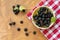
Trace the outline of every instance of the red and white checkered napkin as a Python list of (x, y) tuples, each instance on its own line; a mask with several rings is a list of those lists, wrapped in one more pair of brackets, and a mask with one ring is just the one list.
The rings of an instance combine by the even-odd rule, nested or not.
[(27, 16), (30, 21), (32, 18), (31, 16), (33, 11), (38, 7), (41, 6), (47, 6), (51, 8), (51, 10), (52, 8), (55, 14), (57, 19), (54, 25), (52, 25), (52, 27), (48, 29), (46, 29), (42, 30), (44, 29), (40, 30), (48, 39), (49, 40), (60, 40), (60, 0), (41, 0), (39, 4), (34, 7), (30, 12), (28, 12)]

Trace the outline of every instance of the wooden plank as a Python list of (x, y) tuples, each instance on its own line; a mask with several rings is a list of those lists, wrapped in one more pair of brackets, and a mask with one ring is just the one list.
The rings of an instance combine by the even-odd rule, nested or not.
[[(37, 0), (37, 1), (36, 0), (0, 0), (0, 9), (2, 10), (0, 11), (0, 32), (1, 34), (0, 34), (0, 38), (1, 40), (47, 40), (46, 37), (44, 37), (44, 35), (40, 31), (39, 29), (36, 28), (32, 23), (30, 20), (27, 19), (27, 16), (26, 16), (27, 12), (29, 12), (40, 0)], [(20, 12), (18, 15), (16, 15), (13, 13), (12, 8), (12, 6), (17, 4), (25, 6), (27, 8), (26, 13)], [(24, 28), (28, 28), (29, 37), (27, 37), (25, 36)], [(13, 21), (16, 22), (16, 25), (15, 26), (11, 26), (8, 24)], [(37, 35), (35, 35), (35, 36), (33, 35), (33, 31), (37, 31)], [(21, 31), (19, 32), (17, 31), (17, 28), (21, 28)], [(21, 19), (24, 22), (23, 24), (20, 24)], [(4, 34), (4, 35), (3, 35)], [(3, 36), (2, 35), (3, 35)]]

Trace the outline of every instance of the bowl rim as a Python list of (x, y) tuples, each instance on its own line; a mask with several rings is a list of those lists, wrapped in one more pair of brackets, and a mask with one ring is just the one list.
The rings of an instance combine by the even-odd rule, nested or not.
[(47, 6), (40, 6), (36, 8), (32, 13), (32, 22), (34, 26), (40, 29), (47, 29), (51, 27), (55, 22), (51, 23), (49, 27), (43, 28), (45, 27), (39, 27), (34, 23), (33, 19), (33, 15), (35, 11), (41, 7), (45, 7), (50, 9), (50, 10), (53, 14), (54, 18), (55, 16), (53, 9)]

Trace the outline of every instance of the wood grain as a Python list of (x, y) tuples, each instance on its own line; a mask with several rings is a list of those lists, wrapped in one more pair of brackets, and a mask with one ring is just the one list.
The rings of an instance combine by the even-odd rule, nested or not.
[[(26, 27), (29, 29), (29, 33), (31, 31), (32, 33), (32, 30), (37, 30), (39, 35), (37, 39), (37, 36), (35, 39), (33, 35), (33, 37), (35, 40), (39, 40), (39, 39), (43, 40), (47, 40), (44, 36), (39, 30), (40, 29), (38, 29), (34, 26), (30, 20), (28, 20), (26, 15), (28, 11), (29, 12), (39, 1), (40, 3), (40, 0), (0, 0), (0, 40), (19, 40), (21, 39), (19, 38), (23, 38), (21, 40), (24, 40), (26, 39), (24, 38), (25, 36), (22, 35), (24, 35), (24, 31), (19, 32), (16, 30), (19, 26), (20, 27), (22, 31), (24, 27)], [(12, 10), (12, 6), (15, 5), (18, 4), (25, 6), (27, 10), (26, 9), (26, 13), (24, 13), (20, 12), (19, 15), (16, 16), (13, 12)], [(16, 25), (12, 27), (8, 24), (13, 21), (14, 21), (16, 22)], [(22, 25), (19, 23), (21, 19), (22, 20), (24, 21), (24, 24)], [(32, 40), (32, 37), (31, 36), (28, 38), (26, 40), (29, 39), (27, 40)], [(21, 26), (22, 26), (22, 27), (21, 28)], [(27, 27), (27, 26), (28, 26), (29, 27)]]

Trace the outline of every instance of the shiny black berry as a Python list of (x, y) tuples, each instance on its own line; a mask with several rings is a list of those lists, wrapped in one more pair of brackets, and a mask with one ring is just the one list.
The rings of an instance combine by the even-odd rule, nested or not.
[(21, 24), (23, 24), (23, 21), (20, 21)]
[(43, 14), (42, 17), (43, 19), (45, 16), (45, 14)]
[(15, 7), (16, 6), (13, 6), (13, 10)]
[(44, 25), (48, 23), (47, 22), (45, 19), (43, 22)]
[(48, 24), (52, 21), (47, 21), (47, 25)]
[(17, 27), (17, 31), (20, 31), (22, 29), (18, 28)]
[(24, 31), (27, 32), (29, 30), (26, 28), (24, 28)]
[(38, 18), (38, 16), (36, 15), (32, 17), (34, 18), (32, 19), (37, 20)]
[(17, 9), (12, 11), (15, 13), (13, 14), (18, 15), (19, 12), (21, 12)]
[(36, 35), (36, 31), (33, 31), (33, 34)]
[(18, 9), (19, 7), (21, 6), (17, 4)]
[(42, 7), (39, 9), (43, 12), (45, 12), (47, 8), (46, 7)]
[(42, 21), (46, 20), (44, 19), (46, 18), (41, 18)]
[(50, 18), (46, 18), (47, 21), (50, 21), (52, 19)]
[(43, 18), (39, 17), (38, 16), (38, 20), (41, 20)]
[(41, 20), (39, 21), (37, 21), (36, 24), (37, 25), (40, 27), (43, 25), (43, 21)]
[(47, 16), (51, 18), (53, 15), (50, 11), (49, 13), (48, 11)]
[(36, 26), (37, 24), (40, 28), (41, 25), (40, 22), (36, 22)]
[(47, 27), (49, 27), (49, 25), (47, 24), (44, 25)]
[(29, 36), (29, 34), (27, 33), (24, 34), (27, 36)]
[(25, 9), (23, 9), (22, 12), (25, 12)]
[(9, 23), (10, 26), (12, 26), (12, 23)]

